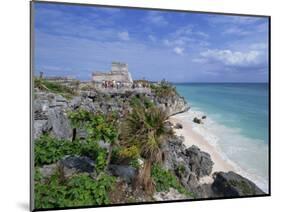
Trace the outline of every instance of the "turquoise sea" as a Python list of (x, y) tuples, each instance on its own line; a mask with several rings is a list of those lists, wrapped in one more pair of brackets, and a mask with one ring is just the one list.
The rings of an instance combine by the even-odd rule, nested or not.
[(187, 101), (192, 111), (199, 111), (206, 115), (208, 120), (207, 124), (210, 132), (216, 136), (216, 145), (221, 151), (225, 158), (235, 165), (238, 172), (248, 177), (261, 187), (264, 191), (268, 192), (268, 145), (269, 127), (268, 120), (269, 114), (268, 91), (268, 83), (183, 83), (181, 84), (175, 84), (177, 90)]

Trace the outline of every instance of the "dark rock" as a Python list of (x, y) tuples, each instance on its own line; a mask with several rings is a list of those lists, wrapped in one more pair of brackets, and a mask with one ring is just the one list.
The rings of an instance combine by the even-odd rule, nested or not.
[(200, 119), (196, 117), (193, 119), (194, 124), (195, 123), (200, 124), (202, 123), (201, 119)]
[(134, 168), (130, 166), (124, 165), (120, 165), (110, 164), (109, 167), (109, 171), (113, 174), (111, 175), (117, 176), (123, 179), (128, 183), (133, 183), (131, 182), (135, 179), (137, 172), (138, 171)]
[(183, 127), (181, 123), (176, 123), (175, 127), (173, 128), (178, 129), (182, 129)]
[(213, 185), (212, 183), (212, 188), (215, 193), (223, 195), (225, 197), (237, 197), (242, 196), (257, 195), (261, 195), (265, 193), (254, 184), (254, 183), (247, 179), (231, 171), (226, 173), (224, 172), (217, 172), (213, 174), (214, 180)]
[(212, 188), (211, 184), (201, 184), (203, 185), (198, 185), (198, 186), (192, 189), (192, 191), (195, 195), (197, 199), (200, 198), (200, 199), (204, 198), (208, 198), (223, 197), (223, 196), (216, 194), (212, 189)]
[(202, 119), (206, 119), (207, 117), (208, 116), (204, 115), (203, 114)]
[(191, 171), (195, 173), (198, 179), (204, 176), (207, 176), (211, 174), (213, 165), (214, 164), (209, 154), (205, 152), (200, 151), (200, 150), (196, 145), (195, 147), (194, 145), (187, 149), (186, 150), (186, 155), (189, 159), (189, 163)]
[(82, 156), (68, 156), (66, 157), (58, 162), (58, 163), (60, 167), (63, 171), (65, 177), (69, 177), (76, 173), (82, 172), (93, 173), (95, 169), (94, 168), (94, 161), (89, 158), (90, 157)]

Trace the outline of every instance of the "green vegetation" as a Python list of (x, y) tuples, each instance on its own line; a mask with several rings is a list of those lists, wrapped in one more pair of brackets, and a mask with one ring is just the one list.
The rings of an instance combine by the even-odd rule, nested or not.
[[(84, 140), (80, 140), (74, 139), (74, 141), (64, 140), (60, 140), (48, 135), (43, 135), (35, 141), (35, 164), (36, 168), (35, 179), (35, 196), (36, 208), (68, 207), (75, 206), (109, 204), (109, 200), (108, 193), (114, 185), (114, 178), (106, 174), (105, 171), (111, 156), (110, 150), (108, 151), (105, 149), (101, 148), (98, 142), (103, 141), (109, 143), (112, 147), (116, 141), (117, 137), (116, 118), (115, 114), (110, 114), (106, 115), (98, 113), (94, 114), (83, 110), (69, 112), (69, 118), (73, 127), (82, 128), (87, 131), (87, 138)], [(96, 162), (95, 169), (98, 175), (96, 179), (94, 179), (85, 173), (73, 176), (69, 179), (64, 179), (63, 174), (58, 171), (48, 179), (43, 179), (38, 170), (38, 167), (48, 164), (54, 163), (63, 158), (66, 155), (81, 155), (90, 157)]]
[(62, 207), (85, 206), (96, 205), (109, 204), (109, 198), (108, 194), (114, 186), (115, 178), (106, 174), (102, 174), (96, 179), (94, 179), (87, 174), (84, 173), (75, 175), (68, 179), (64, 179), (59, 171), (58, 171), (44, 182), (39, 172), (36, 172), (35, 177), (35, 205), (37, 209), (44, 208)]
[(170, 171), (163, 169), (160, 165), (156, 164), (154, 164), (152, 170), (152, 177), (156, 185), (156, 191), (160, 192), (163, 191), (167, 191), (171, 188), (173, 188), (177, 190), (179, 192), (186, 195), (187, 196), (192, 196), (192, 194), (187, 191), (180, 183), (176, 177), (176, 176), (171, 173)]
[[(111, 161), (122, 164), (127, 164), (139, 169), (136, 184), (137, 189), (142, 188), (147, 194), (151, 194), (155, 191), (167, 191), (171, 188), (174, 188), (183, 194), (191, 196), (184, 188), (173, 174), (159, 166), (164, 159), (164, 153), (162, 147), (168, 137), (173, 136), (173, 132), (170, 128), (166, 127), (167, 114), (163, 111), (155, 106), (155, 103), (144, 95), (140, 94), (131, 98), (129, 103), (132, 109), (124, 118), (119, 119), (115, 112), (105, 114), (98, 112), (94, 113), (81, 109), (68, 112), (68, 117), (70, 121), (73, 131), (72, 141), (68, 140), (60, 140), (48, 135), (43, 135), (35, 141), (35, 200), (36, 208), (42, 208), (65, 207), (95, 205), (110, 204), (109, 195), (115, 185), (115, 178), (108, 175), (108, 166)], [(95, 169), (97, 176), (94, 177), (86, 173), (76, 174), (70, 177), (66, 178), (60, 168), (49, 178), (41, 176), (38, 168), (48, 164), (52, 164), (62, 159), (66, 155), (86, 156), (95, 161)], [(68, 98), (75, 94), (71, 88), (55, 83), (41, 79), (35, 79), (35, 87), (52, 92), (57, 93)], [(158, 97), (166, 97), (175, 93), (175, 89), (170, 85), (162, 81), (160, 85), (151, 85), (152, 90)], [(77, 135), (77, 129), (86, 131), (86, 138), (82, 140)], [(109, 148), (102, 148), (101, 142), (108, 144)], [(143, 160), (142, 166), (140, 166), (139, 159)], [(183, 167), (178, 167), (181, 174)]]
[(36, 78), (34, 80), (34, 87), (39, 89), (42, 90), (49, 91), (54, 93), (59, 94), (64, 97), (68, 99), (72, 98), (75, 94), (75, 90), (67, 86), (63, 85), (60, 84), (56, 82), (52, 82), (44, 79)]
[(35, 141), (35, 150), (34, 148), (35, 154), (35, 166), (39, 166), (47, 164), (51, 164), (63, 158), (63, 156), (68, 155), (79, 155), (81, 152), (81, 144), (77, 142), (78, 143), (67, 141), (69, 140), (60, 140), (48, 135), (42, 135), (41, 137), (36, 140)]
[(173, 131), (165, 127), (165, 122), (167, 115), (163, 111), (156, 107), (151, 107), (147, 108), (143, 107), (134, 107), (133, 110), (127, 117), (123, 124), (120, 137), (122, 146), (132, 151), (132, 149), (138, 153), (144, 160), (144, 167), (140, 170), (137, 182), (137, 184), (143, 188), (147, 193), (151, 193), (154, 191), (154, 187), (153, 182), (151, 178), (151, 174), (152, 164), (156, 162), (161, 162), (163, 159), (163, 153), (161, 147), (166, 138), (173, 135)]
[(139, 94), (141, 95), (135, 96), (133, 96), (130, 100), (130, 106), (133, 107), (140, 107), (149, 108), (155, 106), (154, 102), (153, 102), (148, 98), (146, 96)]
[(177, 94), (176, 88), (174, 87), (170, 84), (164, 80), (163, 80), (159, 83), (161, 84), (151, 84), (150, 87), (153, 93), (155, 93), (155, 95), (161, 98), (165, 98), (173, 96)]

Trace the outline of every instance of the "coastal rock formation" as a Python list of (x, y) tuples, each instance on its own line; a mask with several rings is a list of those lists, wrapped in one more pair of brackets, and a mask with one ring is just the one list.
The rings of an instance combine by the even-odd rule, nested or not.
[(164, 146), (165, 152), (165, 157), (164, 166), (168, 169), (174, 172), (179, 179), (182, 184), (190, 191), (195, 192), (193, 191), (198, 191), (199, 181), (202, 177), (210, 175), (212, 171), (213, 163), (211, 159), (209, 154), (201, 151), (198, 147), (194, 146), (188, 148), (183, 144), (184, 138), (176, 136), (168, 141)]
[(212, 185), (212, 188), (214, 192), (221, 195), (221, 196), (228, 197), (250, 196), (253, 195), (261, 195), (265, 193), (254, 184), (254, 183), (247, 179), (231, 171), (226, 173), (224, 172), (218, 172), (214, 173), (214, 181)]
[(200, 124), (202, 123), (202, 120), (196, 117), (193, 119), (194, 124), (195, 123)]
[(195, 173), (197, 178), (199, 179), (199, 178), (210, 175), (212, 171), (212, 168), (214, 164), (209, 154), (205, 152), (203, 152), (196, 146), (192, 145), (190, 148), (186, 149), (185, 153), (186, 155), (189, 159), (189, 164), (191, 171)]
[(173, 96), (168, 96), (164, 98), (160, 98), (156, 96), (153, 97), (154, 100), (157, 106), (161, 108), (165, 111), (167, 112), (168, 116), (171, 116), (176, 114), (181, 113), (188, 111), (189, 107), (186, 102), (184, 98), (178, 95), (171, 95)]
[[(33, 131), (34, 139), (38, 138), (41, 134), (48, 133), (59, 139), (71, 139), (72, 135), (72, 129), (69, 121), (67, 117), (67, 112), (81, 108), (91, 112), (95, 112), (99, 111), (105, 113), (112, 111), (116, 111), (120, 117), (122, 117), (131, 110), (130, 101), (134, 98), (142, 98), (144, 97), (153, 102), (160, 107), (170, 115), (186, 111), (188, 107), (186, 103), (182, 97), (175, 95), (165, 98), (165, 100), (159, 98), (149, 91), (140, 93), (140, 90), (133, 91), (104, 93), (92, 90), (90, 91), (81, 91), (79, 95), (74, 97), (71, 99), (67, 99), (58, 94), (51, 93), (44, 91), (39, 91), (35, 92), (35, 96), (33, 108), (34, 114), (34, 127)], [(80, 132), (78, 128), (77, 137), (81, 138), (85, 137), (85, 132)]]

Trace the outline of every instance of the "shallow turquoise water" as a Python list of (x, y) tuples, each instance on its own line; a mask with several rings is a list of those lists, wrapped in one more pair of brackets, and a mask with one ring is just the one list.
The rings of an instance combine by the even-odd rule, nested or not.
[(177, 91), (186, 99), (188, 103), (194, 110), (201, 111), (215, 122), (209, 126), (218, 138), (218, 144), (223, 153), (242, 170), (266, 192), (268, 189), (268, 132), (269, 131), (268, 120), (269, 113), (268, 106), (268, 83), (190, 83), (188, 84), (175, 84)]
[(268, 84), (264, 83), (197, 83), (191, 84), (180, 84), (176, 85), (178, 92), (187, 99), (191, 106), (198, 108), (210, 115), (218, 122), (227, 126), (241, 129), (241, 133), (246, 136), (256, 139), (259, 139), (266, 143), (268, 142)]

